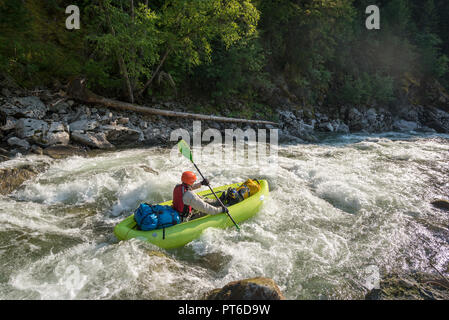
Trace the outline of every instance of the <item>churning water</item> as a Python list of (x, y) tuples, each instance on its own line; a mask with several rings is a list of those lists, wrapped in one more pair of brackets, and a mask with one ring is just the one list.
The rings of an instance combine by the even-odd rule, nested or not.
[(320, 144), (279, 146), (276, 170), (269, 166), (229, 164), (196, 163), (214, 186), (237, 182), (256, 177), (268, 180), (271, 193), (262, 210), (253, 218), (241, 224), (241, 233), (234, 228), (206, 230), (201, 237), (182, 248), (168, 251), (138, 240), (119, 242), (113, 234), (113, 227), (131, 212), (142, 201), (157, 203), (171, 198), (173, 185), (177, 184), (182, 171), (194, 169), (186, 159), (169, 157), (170, 150), (158, 148), (119, 151), (88, 158), (76, 157), (60, 160), (31, 156), (3, 163), (1, 167), (26, 162), (46, 161), (50, 168), (10, 195), (0, 197), (0, 299), (196, 299), (209, 290), (220, 287), (231, 281), (260, 276), (273, 278), (288, 299), (346, 299), (363, 298), (373, 274), (416, 270), (431, 271), (429, 262), (444, 273), (449, 274), (449, 215), (431, 206), (432, 199), (449, 197), (449, 135), (419, 136), (385, 134), (378, 136), (350, 135), (327, 137)]

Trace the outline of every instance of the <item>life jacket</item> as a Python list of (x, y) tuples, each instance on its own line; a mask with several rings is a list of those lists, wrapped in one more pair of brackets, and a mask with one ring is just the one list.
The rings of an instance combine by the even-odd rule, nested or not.
[(173, 203), (172, 205), (174, 209), (180, 213), (183, 217), (187, 217), (191, 212), (192, 211), (192, 207), (190, 206), (186, 206), (183, 201), (183, 197), (184, 193), (188, 190), (188, 186), (184, 184), (179, 184), (174, 188), (173, 193)]

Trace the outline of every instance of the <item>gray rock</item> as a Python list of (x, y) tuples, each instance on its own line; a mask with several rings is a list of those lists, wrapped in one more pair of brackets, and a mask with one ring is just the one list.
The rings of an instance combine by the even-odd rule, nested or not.
[(120, 145), (133, 143), (139, 141), (142, 131), (122, 126), (116, 125), (105, 125), (100, 127), (100, 130), (104, 131), (106, 135), (107, 140), (114, 144)]
[(20, 139), (16, 137), (12, 137), (8, 139), (7, 142), (10, 146), (17, 146), (24, 149), (28, 150), (30, 148), (30, 144), (26, 140)]
[(42, 119), (44, 118), (48, 109), (42, 102), (40, 99), (34, 96), (24, 97), (14, 98), (11, 100), (13, 104), (19, 108), (19, 112), (20, 116), (29, 118)]
[(336, 128), (335, 127), (335, 132), (340, 133), (349, 134), (350, 132), (349, 126), (344, 123), (340, 122)]
[(95, 129), (99, 126), (99, 123), (95, 120), (80, 120), (70, 123), (69, 128), (70, 132), (77, 131), (91, 131)]
[(449, 133), (449, 113), (434, 107), (426, 107), (423, 112), (423, 118), (422, 122), (424, 125), (429, 127), (435, 130), (439, 133)]
[(71, 136), (72, 140), (80, 143), (87, 146), (95, 148), (104, 149), (111, 149), (115, 147), (107, 140), (107, 139), (104, 133), (102, 132), (95, 133), (91, 132), (81, 133), (79, 131), (75, 131), (74, 133), (73, 131)]
[(329, 122), (324, 122), (319, 125), (319, 127), (320, 131), (329, 132), (334, 132), (334, 128), (332, 124)]
[(399, 131), (413, 131), (417, 129), (418, 128), (418, 124), (417, 123), (412, 121), (407, 121), (402, 119), (400, 120), (396, 120), (393, 124), (393, 129)]
[(26, 118), (22, 118), (17, 121), (16, 127), (16, 134), (21, 138), (31, 138), (39, 140), (43, 138), (48, 130), (48, 126), (47, 122), (40, 120)]
[(54, 145), (65, 145), (69, 144), (70, 138), (69, 132), (61, 131), (59, 132), (51, 132), (47, 133), (46, 140), (47, 144), (51, 146)]

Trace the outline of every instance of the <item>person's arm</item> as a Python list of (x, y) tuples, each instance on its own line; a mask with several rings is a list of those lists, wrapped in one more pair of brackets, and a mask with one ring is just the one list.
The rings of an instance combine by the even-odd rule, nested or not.
[(189, 205), (194, 209), (207, 214), (211, 215), (215, 215), (223, 212), (223, 208), (220, 206), (221, 207), (216, 207), (211, 205), (206, 202), (193, 192), (189, 190), (185, 192), (183, 197), (183, 201), (185, 205)]
[(202, 183), (200, 182), (193, 184), (190, 188), (193, 190), (200, 189), (198, 188), (202, 187)]
[(193, 190), (199, 189), (200, 187), (205, 186), (209, 184), (209, 181), (206, 179), (205, 179), (202, 181), (192, 185), (191, 188)]

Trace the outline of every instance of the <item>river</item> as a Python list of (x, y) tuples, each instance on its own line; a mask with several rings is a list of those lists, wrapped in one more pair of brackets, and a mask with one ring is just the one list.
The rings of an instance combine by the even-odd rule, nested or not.
[(235, 229), (208, 229), (201, 237), (182, 248), (168, 251), (138, 240), (119, 242), (113, 234), (113, 227), (132, 212), (142, 200), (157, 203), (171, 198), (173, 186), (179, 182), (181, 171), (194, 169), (185, 159), (168, 157), (170, 150), (161, 148), (138, 149), (109, 152), (85, 158), (76, 156), (60, 160), (35, 155), (4, 162), (0, 166), (10, 166), (30, 162), (47, 162), (50, 168), (8, 196), (0, 196), (0, 299), (196, 299), (209, 290), (221, 287), (231, 281), (260, 276), (274, 279), (287, 299), (362, 299), (377, 277), (391, 272), (431, 271), (429, 262), (448, 276), (449, 272), (449, 213), (433, 208), (430, 203), (434, 198), (449, 198), (449, 135), (380, 134), (326, 136), (317, 144), (279, 146), (276, 170), (269, 166), (197, 163), (214, 186), (237, 182), (253, 177), (268, 179), (271, 194), (263, 208), (254, 218), (242, 223), (240, 233)]

